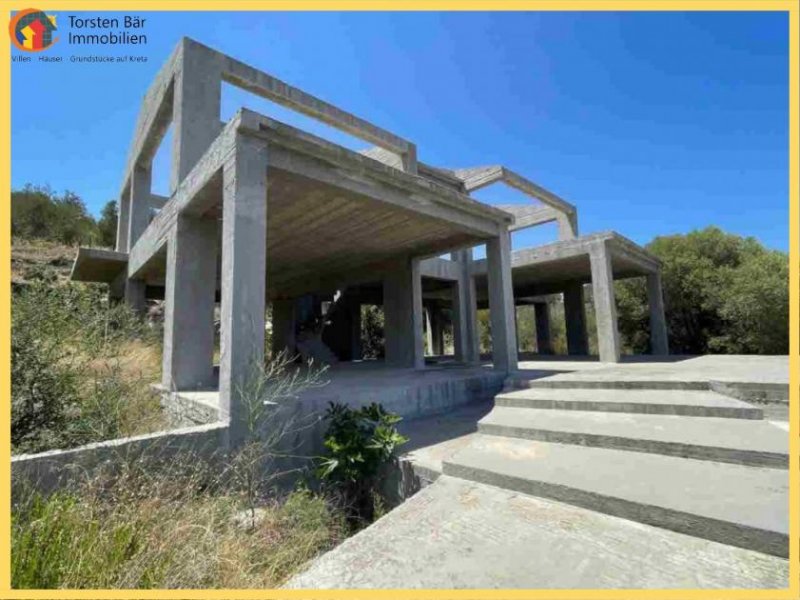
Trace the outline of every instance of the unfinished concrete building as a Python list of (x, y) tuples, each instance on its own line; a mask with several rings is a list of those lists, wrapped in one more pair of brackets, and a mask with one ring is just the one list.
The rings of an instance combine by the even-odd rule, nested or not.
[[(576, 207), (504, 166), (453, 169), (436, 168), (419, 161), (415, 144), (241, 62), (189, 39), (182, 40), (159, 72), (143, 99), (119, 195), (119, 224), (115, 251), (80, 248), (72, 273), (73, 280), (108, 282), (112, 295), (142, 308), (147, 298), (164, 298), (163, 386), (171, 391), (218, 390), (219, 414), (236, 429), (240, 388), (250, 365), (264, 359), (266, 305), (272, 303), (272, 347), (334, 363), (361, 359), (361, 304), (381, 305), (385, 319), (384, 372), (409, 378), (408, 369), (425, 370), (426, 331), (429, 354), (444, 354), (444, 310), (452, 333), (452, 364), (471, 368), (481, 363), (477, 309), (489, 308), (491, 329), (491, 365), (501, 378), (518, 367), (515, 305), (534, 303), (539, 352), (550, 352), (548, 305), (536, 299), (555, 293), (563, 294), (569, 354), (588, 354), (583, 286), (591, 284), (600, 361), (620, 360), (613, 279), (638, 276), (647, 277), (653, 354), (668, 353), (658, 259), (614, 232), (579, 236)], [(224, 81), (360, 138), (375, 147), (359, 153), (243, 108), (229, 122), (220, 122), (221, 88)], [(151, 193), (152, 160), (170, 124), (172, 128), (171, 190), (168, 199)], [(531, 206), (491, 206), (470, 196), (474, 191), (501, 181), (531, 197)], [(512, 252), (510, 232), (556, 221), (560, 241)], [(221, 312), (219, 367), (215, 368), (215, 306)], [(473, 247), (486, 244), (486, 259), (473, 260)]]

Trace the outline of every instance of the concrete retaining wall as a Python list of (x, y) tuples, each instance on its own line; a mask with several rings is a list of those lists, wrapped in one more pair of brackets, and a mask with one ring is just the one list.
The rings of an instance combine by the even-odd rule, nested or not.
[(11, 469), (13, 486), (26, 482), (43, 493), (49, 493), (72, 482), (90, 478), (100, 470), (111, 468), (143, 458), (153, 461), (153, 465), (167, 464), (180, 453), (193, 454), (199, 458), (210, 459), (228, 446), (228, 424), (223, 422), (210, 424), (100, 442), (66, 450), (54, 450), (36, 454), (21, 455), (12, 457)]

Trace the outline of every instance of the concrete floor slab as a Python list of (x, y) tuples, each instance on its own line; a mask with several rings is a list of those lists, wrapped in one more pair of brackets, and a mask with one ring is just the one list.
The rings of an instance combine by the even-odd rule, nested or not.
[(289, 581), (288, 588), (630, 588), (787, 588), (789, 561), (649, 526), (560, 503), (485, 485), (444, 476), (377, 522), (312, 563), (307, 570)]
[(522, 360), (519, 364), (519, 371), (523, 375), (530, 371), (536, 374), (542, 371), (550, 371), (553, 380), (632, 381), (648, 381), (660, 380), (680, 382), (703, 382), (716, 381), (773, 384), (789, 384), (789, 361), (787, 356), (719, 355), (698, 356), (669, 356), (665, 357), (645, 356), (626, 356), (621, 363), (601, 363), (591, 359), (579, 360), (569, 357), (538, 358), (534, 360)]

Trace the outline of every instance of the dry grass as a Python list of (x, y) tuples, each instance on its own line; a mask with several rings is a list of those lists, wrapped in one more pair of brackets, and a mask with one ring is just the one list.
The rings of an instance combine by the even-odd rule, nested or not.
[(339, 543), (348, 532), (342, 517), (326, 500), (307, 491), (298, 491), (281, 500), (273, 500), (259, 507), (255, 524), (242, 518), (243, 500), (229, 488), (204, 485), (198, 476), (172, 474), (156, 477), (124, 476), (110, 485), (98, 478), (73, 492), (62, 492), (45, 500), (34, 494), (14, 511), (12, 529), (12, 586), (18, 588), (268, 588), (280, 586), (309, 560)]
[(161, 374), (161, 350), (156, 344), (139, 339), (131, 339), (119, 344), (112, 355), (97, 356), (87, 361), (85, 376), (81, 382), (81, 397), (88, 399), (94, 398), (95, 387), (111, 384), (117, 388), (120, 401), (104, 408), (107, 412), (111, 408), (119, 435), (124, 437), (153, 432), (167, 428), (168, 424), (166, 416), (161, 408), (158, 396), (151, 388), (152, 384), (160, 380)]
[(68, 279), (72, 263), (78, 250), (74, 247), (45, 240), (34, 240), (14, 239), (12, 244), (11, 273), (13, 283), (22, 283), (44, 277), (60, 282), (64, 282)]

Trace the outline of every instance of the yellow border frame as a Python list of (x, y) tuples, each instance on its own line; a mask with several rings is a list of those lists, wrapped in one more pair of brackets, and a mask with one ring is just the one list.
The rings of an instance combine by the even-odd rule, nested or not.
[[(156, 2), (145, 0), (46, 0), (39, 3), (45, 10), (150, 11), (345, 10), (529, 10), (548, 11), (780, 11), (789, 13), (790, 45), (789, 76), (790, 296), (790, 588), (780, 590), (492, 590), (332, 590), (309, 591), (297, 590), (11, 590), (10, 584), (10, 439), (6, 436), (0, 447), (0, 488), (3, 494), (0, 509), (0, 539), (6, 542), (0, 548), (0, 597), (11, 599), (115, 599), (252, 600), (271, 598), (363, 598), (367, 599), (454, 598), (585, 600), (616, 598), (756, 600), (800, 599), (800, 429), (799, 379), (800, 373), (800, 242), (800, 89), (800, 5), (797, 0), (409, 0), (339, 0), (335, 2), (320, 0), (273, 1), (255, 0), (163, 0)], [(10, 430), (10, 201), (2, 206), (2, 221), (6, 224), (0, 231), (0, 352), (0, 425), (5, 433)], [(8, 90), (0, 99), (0, 111), (4, 120), (0, 132), (0, 197), (10, 198), (10, 135), (11, 123), (10, 90), (11, 41), (4, 35), (0, 63), (0, 84)], [(31, 1), (9, 3), (3, 13), (6, 19), (14, 12), (38, 3)]]

